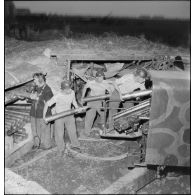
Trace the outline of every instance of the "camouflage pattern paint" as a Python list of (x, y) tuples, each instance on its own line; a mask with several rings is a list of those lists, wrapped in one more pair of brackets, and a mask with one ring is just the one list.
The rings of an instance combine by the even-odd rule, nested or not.
[(190, 76), (189, 72), (167, 71), (149, 71), (152, 77), (153, 83), (153, 88), (151, 106), (149, 128), (147, 143), (146, 156), (146, 163), (156, 165), (183, 166), (190, 166), (190, 159), (191, 137), (190, 122), (191, 118), (190, 113)]

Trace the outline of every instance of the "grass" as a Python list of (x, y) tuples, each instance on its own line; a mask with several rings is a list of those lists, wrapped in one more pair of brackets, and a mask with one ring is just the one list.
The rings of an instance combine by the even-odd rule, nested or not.
[[(32, 15), (18, 16), (14, 19), (20, 24), (30, 25), (33, 30), (37, 40), (40, 40), (40, 34), (45, 31), (45, 33), (49, 31), (49, 33), (46, 37), (50, 36), (55, 36), (59, 38), (64, 36), (68, 38), (72, 38), (75, 39), (80, 38), (86, 35), (88, 36), (91, 35), (99, 36), (112, 35), (121, 37), (122, 36), (131, 36), (144, 37), (144, 39), (154, 42), (164, 43), (169, 46), (178, 47), (180, 46), (186, 48), (190, 48), (190, 20), (169, 19), (161, 18), (136, 18), (114, 17), (91, 17), (69, 16), (47, 15), (42, 14), (38, 15), (30, 14)], [(58, 30), (58, 32), (54, 32), (54, 29)], [(43, 36), (42, 39), (48, 39)], [(30, 37), (32, 41), (32, 36), (30, 36)], [(60, 31), (62, 33), (57, 33)]]

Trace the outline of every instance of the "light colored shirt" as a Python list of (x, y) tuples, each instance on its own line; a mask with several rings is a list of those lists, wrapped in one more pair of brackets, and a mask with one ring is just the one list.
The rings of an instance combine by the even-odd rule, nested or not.
[(63, 112), (71, 109), (71, 104), (72, 104), (76, 107), (74, 108), (78, 108), (78, 107), (75, 97), (75, 93), (72, 89), (70, 94), (67, 94), (62, 91), (55, 95), (47, 102), (48, 106), (52, 106), (55, 102), (56, 104), (56, 108), (55, 106), (56, 113)]
[(116, 83), (119, 88), (121, 93), (124, 94), (133, 92), (135, 89), (140, 88), (140, 90), (144, 90), (145, 88), (144, 82), (142, 83), (136, 82), (135, 78), (133, 74), (127, 74), (125, 75), (120, 78), (115, 80)]
[(88, 81), (87, 85), (86, 83), (86, 87), (91, 89), (91, 91), (90, 95), (93, 96), (103, 95), (105, 94), (105, 90), (112, 91), (110, 92), (114, 91), (114, 86), (110, 83), (112, 82), (104, 80), (101, 82), (97, 82), (94, 80), (90, 81)]

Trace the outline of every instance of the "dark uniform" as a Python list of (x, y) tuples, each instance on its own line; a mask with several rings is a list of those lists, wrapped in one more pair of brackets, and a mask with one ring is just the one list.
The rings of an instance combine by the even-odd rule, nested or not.
[[(44, 86), (40, 87), (38, 87), (36, 92), (39, 98), (38, 100), (33, 100), (33, 101), (30, 112), (31, 120), (31, 127), (34, 140), (34, 145), (36, 146), (40, 146), (43, 148), (47, 149), (51, 147), (51, 133), (50, 124), (45, 124), (44, 120), (43, 119), (43, 111), (45, 103), (53, 97), (53, 94), (51, 89), (46, 83)], [(51, 116), (51, 110), (52, 109), (48, 108), (46, 116)]]

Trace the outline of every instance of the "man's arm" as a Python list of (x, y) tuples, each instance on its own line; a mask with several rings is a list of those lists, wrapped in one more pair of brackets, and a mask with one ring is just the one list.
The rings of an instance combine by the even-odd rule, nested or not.
[(113, 81), (106, 81), (106, 89), (109, 93), (110, 94), (114, 91), (115, 85), (114, 87)]
[(43, 111), (43, 118), (45, 121), (47, 111), (48, 109), (48, 107), (52, 106), (55, 102), (56, 104), (55, 97), (54, 95), (49, 101), (45, 102), (44, 108)]
[(145, 90), (146, 89), (145, 86), (145, 82), (139, 85), (141, 86), (140, 87), (139, 86), (140, 90)]
[(44, 98), (45, 102), (46, 102), (52, 98), (53, 97), (53, 93), (50, 87), (49, 86), (45, 93)]
[(118, 84), (115, 82), (111, 83), (113, 84), (114, 88), (118, 91), (121, 101), (123, 101), (122, 96), (122, 94), (119, 87), (118, 88)]
[(79, 108), (77, 102), (76, 103), (75, 93), (73, 91), (73, 97), (72, 104), (74, 105), (75, 109)]
[(85, 97), (86, 91), (89, 87), (88, 82), (84, 87), (82, 93), (81, 100), (81, 104), (84, 97)]
[[(50, 87), (48, 86), (47, 90), (45, 92), (43, 98), (44, 96), (44, 101), (45, 103), (43, 111), (43, 119), (45, 119), (47, 110), (48, 110), (48, 106), (49, 107), (55, 103), (54, 100), (55, 99), (51, 97), (53, 97), (53, 93)], [(50, 99), (51, 101), (48, 103), (47, 103)]]
[(46, 117), (46, 113), (47, 111), (49, 106), (47, 102), (46, 102), (44, 106), (43, 113), (43, 117), (44, 121)]

